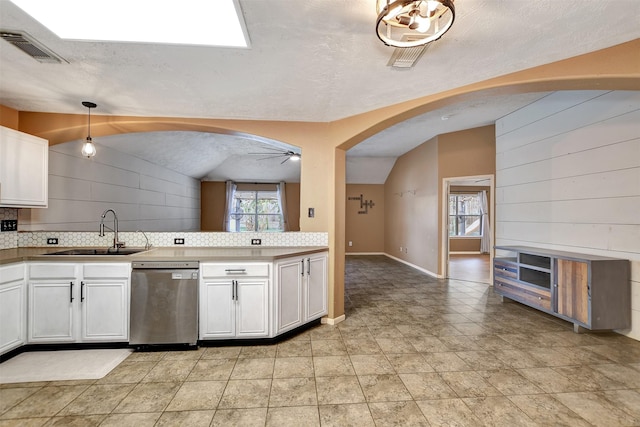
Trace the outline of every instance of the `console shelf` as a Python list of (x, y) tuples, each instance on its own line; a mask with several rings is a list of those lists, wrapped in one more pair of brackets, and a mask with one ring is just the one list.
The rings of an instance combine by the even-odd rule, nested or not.
[(630, 265), (628, 260), (522, 246), (495, 246), (497, 253), (507, 253), (507, 256), (494, 258), (494, 291), (505, 299), (516, 301), (574, 323), (574, 332), (579, 332), (581, 328), (596, 330), (625, 329), (631, 327), (631, 306)]

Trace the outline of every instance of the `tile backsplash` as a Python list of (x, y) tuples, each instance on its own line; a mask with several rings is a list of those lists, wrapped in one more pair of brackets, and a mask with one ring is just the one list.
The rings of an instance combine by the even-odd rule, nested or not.
[[(184, 239), (184, 247), (242, 247), (251, 246), (252, 239), (261, 239), (261, 247), (291, 247), (314, 246), (328, 246), (328, 232), (296, 232), (274, 233), (241, 233), (219, 232), (145, 232), (150, 244), (156, 247), (163, 247), (174, 246), (174, 238)], [(47, 244), (47, 238), (58, 238), (58, 247), (98, 247), (111, 245), (113, 240), (113, 233), (108, 231), (104, 237), (99, 237), (97, 232), (72, 232), (41, 231), (37, 232), (23, 232), (17, 233), (17, 244), (11, 247), (53, 247)], [(119, 232), (119, 239), (129, 247), (142, 247), (146, 245), (146, 240), (142, 232)]]

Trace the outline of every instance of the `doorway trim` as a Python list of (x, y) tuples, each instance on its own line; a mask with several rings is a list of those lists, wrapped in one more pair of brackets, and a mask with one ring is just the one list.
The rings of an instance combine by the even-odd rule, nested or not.
[[(459, 181), (489, 180), (490, 194), (490, 206), (489, 221), (492, 232), (490, 238), (490, 266), (493, 266), (494, 250), (494, 245), (496, 232), (495, 227), (495, 208), (496, 204), (495, 181), (495, 174), (485, 175), (463, 176), (444, 178), (442, 180), (442, 198), (441, 202), (442, 210), (441, 235), (442, 233), (441, 246), (441, 263), (440, 270), (444, 278), (449, 278), (449, 255), (448, 204), (450, 188), (452, 183)], [(489, 283), (493, 284), (493, 268), (489, 267)]]

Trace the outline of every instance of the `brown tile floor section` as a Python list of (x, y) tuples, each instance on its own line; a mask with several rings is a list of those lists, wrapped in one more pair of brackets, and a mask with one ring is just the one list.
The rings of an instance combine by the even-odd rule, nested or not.
[(346, 298), (347, 320), (337, 326), (321, 325), (277, 345), (248, 347), (210, 347), (188, 352), (135, 353), (102, 380), (0, 385), (0, 426), (72, 425), (77, 426), (365, 426), (640, 426), (640, 343), (617, 334), (573, 334), (572, 325), (515, 303), (502, 304), (487, 285), (451, 280), (441, 282), (385, 257), (347, 257)]

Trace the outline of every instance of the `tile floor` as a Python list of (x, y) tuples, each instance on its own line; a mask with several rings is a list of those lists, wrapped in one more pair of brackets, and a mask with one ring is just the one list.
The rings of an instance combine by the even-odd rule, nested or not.
[(77, 426), (372, 426), (640, 426), (640, 343), (617, 334), (574, 334), (570, 324), (514, 303), (501, 303), (486, 284), (437, 280), (383, 256), (347, 256), (346, 321), (336, 326), (320, 325), (278, 345), (246, 347), (209, 347), (187, 352), (134, 353), (102, 380), (11, 384), (0, 385), (0, 426), (72, 425)]

